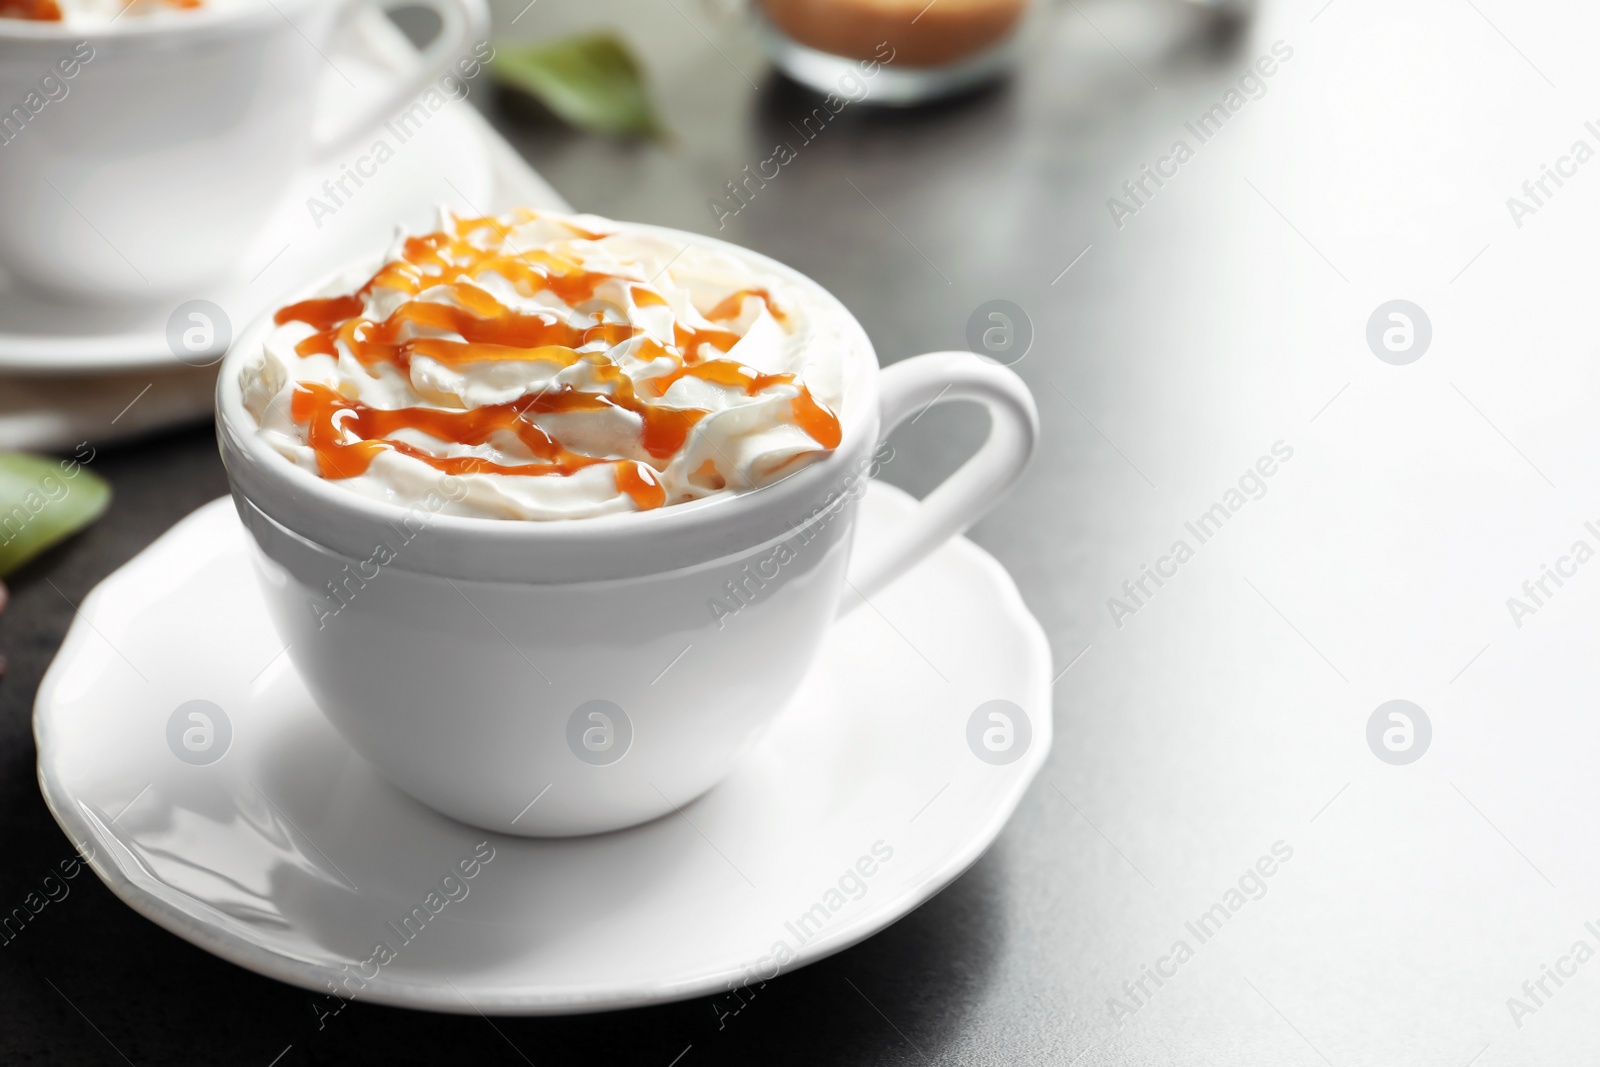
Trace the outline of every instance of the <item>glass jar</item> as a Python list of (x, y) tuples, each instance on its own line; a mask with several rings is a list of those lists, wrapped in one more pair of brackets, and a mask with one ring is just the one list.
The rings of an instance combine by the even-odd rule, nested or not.
[(764, 40), (775, 64), (792, 79), (820, 92), (835, 92), (843, 80), (871, 66), (869, 102), (891, 105), (912, 105), (954, 95), (1006, 75), (1014, 66), (1020, 48), (1021, 28), (1031, 4), (1026, 0), (758, 0)]

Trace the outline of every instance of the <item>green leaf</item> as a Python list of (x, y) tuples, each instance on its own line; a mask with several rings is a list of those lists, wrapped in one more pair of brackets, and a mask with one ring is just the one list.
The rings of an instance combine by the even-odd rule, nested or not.
[(14, 453), (0, 455), (0, 576), (4, 576), (42, 552), (94, 522), (106, 511), (111, 495), (107, 483), (74, 460), (61, 461)]
[(626, 44), (614, 34), (600, 33), (531, 44), (509, 44), (498, 47), (491, 67), (498, 81), (531, 94), (562, 120), (579, 129), (617, 136), (660, 139), (665, 131), (657, 119), (640, 66)]

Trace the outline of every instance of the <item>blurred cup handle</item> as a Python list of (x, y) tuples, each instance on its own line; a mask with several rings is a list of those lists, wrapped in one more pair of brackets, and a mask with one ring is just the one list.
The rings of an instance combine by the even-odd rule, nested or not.
[(440, 31), (418, 59), (416, 66), (387, 91), (381, 99), (367, 106), (336, 130), (316, 138), (312, 147), (312, 160), (319, 163), (347, 149), (354, 140), (393, 116), (422, 93), (431, 83), (451, 69), (452, 63), (470, 50), (474, 42), (486, 40), (489, 24), (489, 12), (484, 0), (408, 0), (386, 4), (379, 0), (354, 0), (346, 12), (347, 17), (360, 7), (371, 3), (381, 7), (424, 6), (436, 12), (442, 21)]
[(881, 435), (886, 438), (897, 425), (937, 404), (964, 401), (981, 403), (990, 413), (990, 433), (980, 449), (923, 500), (914, 514), (894, 531), (885, 545), (853, 561), (847, 580), (859, 597), (846, 596), (841, 615), (884, 589), (947, 540), (962, 533), (994, 506), (1023, 472), (1036, 446), (1039, 429), (1037, 408), (1029, 389), (1018, 375), (1003, 366), (969, 352), (948, 351), (929, 354), (898, 362), (880, 372)]

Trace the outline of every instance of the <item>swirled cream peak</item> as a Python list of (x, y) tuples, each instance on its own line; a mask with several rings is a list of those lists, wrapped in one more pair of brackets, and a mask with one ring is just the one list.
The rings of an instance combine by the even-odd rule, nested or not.
[(678, 241), (590, 216), (560, 216), (523, 210), (502, 218), (457, 218), (445, 212), (435, 233), (399, 237), (377, 273), (341, 279), (320, 295), (279, 310), (260, 356), (243, 370), (244, 401), (270, 445), (299, 465), (365, 496), (409, 506), (431, 498), (447, 513), (544, 520), (643, 510), (769, 485), (838, 446), (848, 340), (830, 324), (837, 318), (808, 291), (724, 247)]

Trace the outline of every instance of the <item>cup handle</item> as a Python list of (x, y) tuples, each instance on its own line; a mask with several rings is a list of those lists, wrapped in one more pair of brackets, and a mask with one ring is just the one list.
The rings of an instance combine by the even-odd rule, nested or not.
[[(315, 138), (312, 148), (312, 162), (322, 162), (348, 147), (355, 138), (371, 130), (420, 94), (432, 81), (446, 72), (457, 57), (467, 51), (474, 40), (486, 40), (490, 17), (484, 0), (413, 0), (419, 4), (433, 9), (441, 18), (441, 28), (436, 38), (420, 56), (414, 69), (386, 93), (382, 99), (364, 108), (357, 116), (329, 134)], [(356, 10), (371, 3), (382, 5), (382, 0), (353, 0), (346, 12), (347, 19)]]
[(892, 365), (880, 372), (881, 435), (885, 437), (899, 424), (940, 402), (975, 401), (990, 411), (990, 433), (980, 449), (923, 500), (914, 515), (894, 531), (888, 543), (866, 557), (853, 560), (847, 579), (860, 598), (846, 598), (844, 613), (884, 589), (947, 540), (966, 530), (996, 504), (1021, 474), (1035, 450), (1039, 429), (1037, 408), (1030, 391), (1019, 375), (999, 364), (968, 352), (947, 351), (919, 356)]

